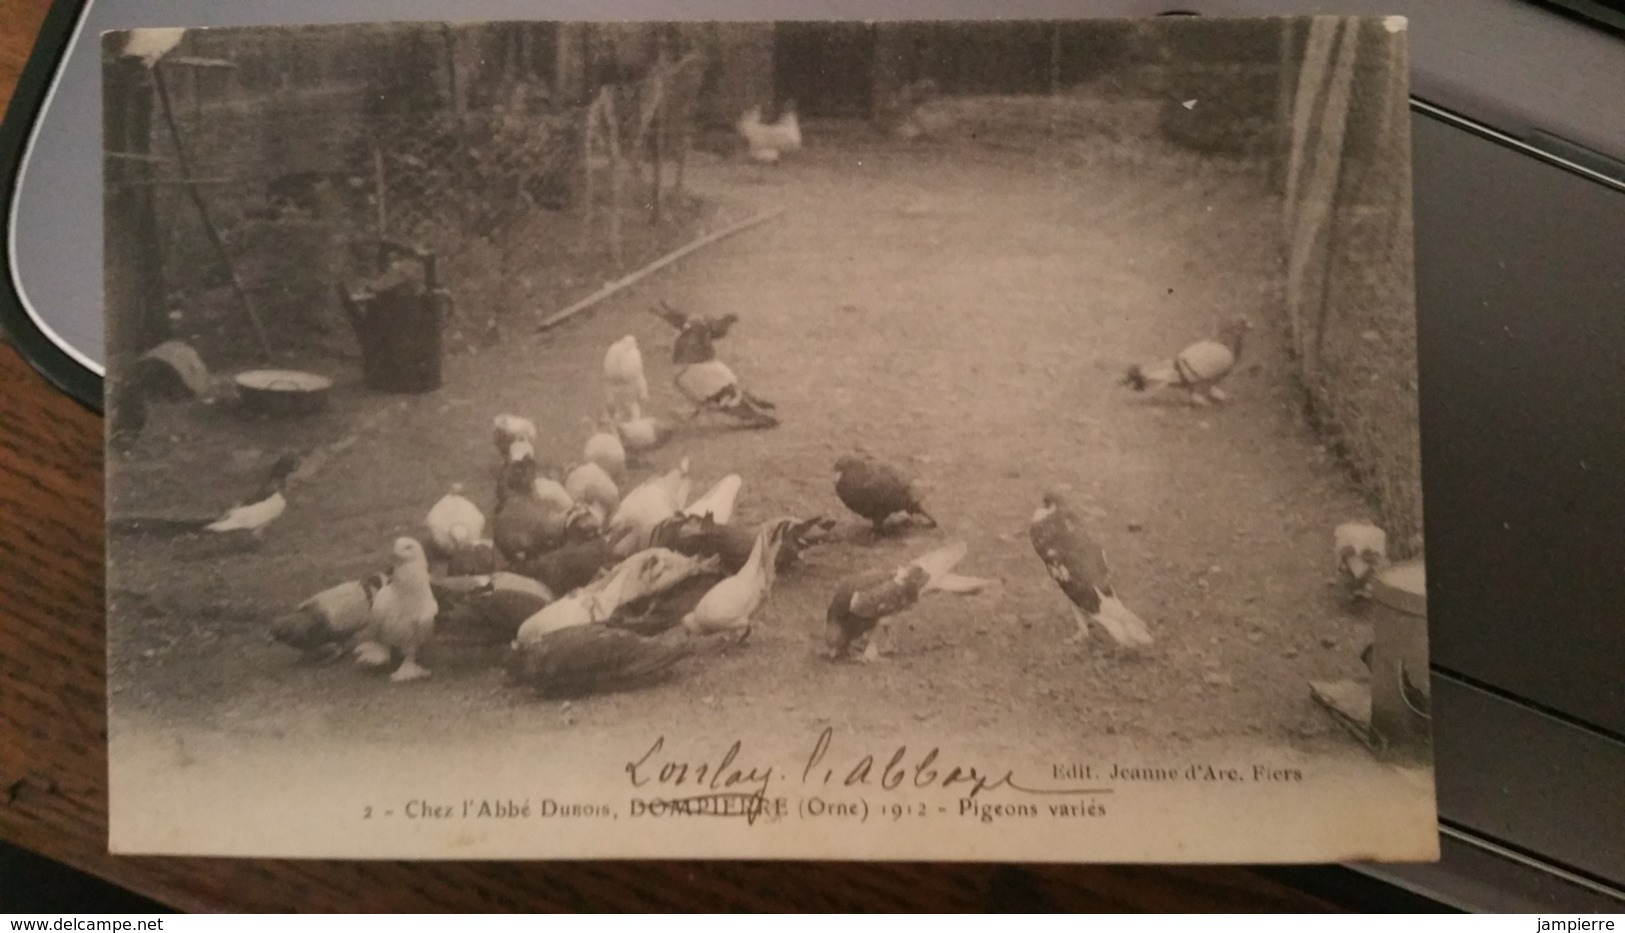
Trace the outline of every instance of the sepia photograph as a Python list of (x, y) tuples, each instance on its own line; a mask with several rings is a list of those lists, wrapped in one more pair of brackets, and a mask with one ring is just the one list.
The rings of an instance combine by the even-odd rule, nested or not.
[(490, 22), (140, 29), (102, 34), (107, 360), (107, 633), (111, 852), (126, 854), (395, 859), (776, 858), (1201, 863), (1427, 862), (1437, 860), (1419, 431), (1406, 38), (1403, 17), (1033, 20)]

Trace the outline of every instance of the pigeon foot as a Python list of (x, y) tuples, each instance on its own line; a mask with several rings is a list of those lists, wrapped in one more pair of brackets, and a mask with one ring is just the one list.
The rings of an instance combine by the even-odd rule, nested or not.
[(397, 683), (414, 681), (430, 676), (430, 672), (419, 665), (414, 661), (409, 659), (403, 662), (399, 668), (390, 676), (390, 680)]

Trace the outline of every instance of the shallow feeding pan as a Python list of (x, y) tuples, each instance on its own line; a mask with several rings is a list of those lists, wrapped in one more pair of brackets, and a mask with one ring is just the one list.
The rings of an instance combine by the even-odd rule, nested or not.
[(235, 378), (240, 400), (245, 408), (262, 414), (278, 416), (295, 416), (312, 414), (327, 407), (332, 381), (326, 378), (312, 373), (293, 370), (254, 370), (239, 373)]

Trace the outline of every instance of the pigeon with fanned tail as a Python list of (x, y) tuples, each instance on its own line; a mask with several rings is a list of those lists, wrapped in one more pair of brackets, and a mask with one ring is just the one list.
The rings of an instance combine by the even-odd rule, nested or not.
[(996, 580), (957, 575), (951, 572), (968, 552), (966, 542), (959, 541), (933, 551), (895, 570), (870, 573), (848, 579), (839, 586), (826, 613), (825, 643), (831, 660), (840, 658), (860, 639), (869, 639), (862, 657), (865, 662), (877, 661), (884, 653), (880, 643), (889, 626), (890, 618), (915, 606), (922, 596), (934, 591), (961, 594), (974, 594), (997, 584)]
[(1234, 369), (1241, 357), (1245, 336), (1253, 327), (1246, 318), (1237, 317), (1225, 325), (1216, 339), (1206, 339), (1187, 346), (1172, 358), (1151, 364), (1131, 366), (1118, 383), (1139, 392), (1155, 389), (1171, 388), (1187, 392), (1192, 405), (1205, 405), (1212, 401), (1224, 402), (1228, 397), (1218, 386)]
[(1088, 622), (1094, 621), (1121, 646), (1140, 647), (1151, 644), (1153, 639), (1146, 624), (1117, 597), (1110, 579), (1110, 571), (1104, 551), (1091, 537), (1060, 491), (1045, 493), (1042, 506), (1033, 514), (1029, 531), (1031, 543), (1052, 578), (1067, 597), (1078, 626), (1077, 633), (1067, 641), (1083, 641), (1088, 635)]

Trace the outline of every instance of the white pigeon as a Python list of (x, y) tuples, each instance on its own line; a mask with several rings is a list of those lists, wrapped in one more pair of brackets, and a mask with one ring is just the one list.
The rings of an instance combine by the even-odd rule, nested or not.
[(486, 518), (476, 505), (462, 494), (462, 484), (453, 484), (449, 493), (436, 502), (426, 516), (425, 524), (435, 549), (442, 555), (449, 556), (482, 540), (486, 525)]
[(584, 459), (598, 465), (613, 479), (619, 480), (624, 478), (627, 464), (627, 451), (619, 433), (611, 423), (593, 423), (589, 418), (588, 422), (593, 432), (584, 444), (583, 455)]
[(607, 351), (604, 360), (604, 369), (606, 404), (617, 419), (634, 417), (638, 406), (648, 401), (648, 387), (644, 371), (642, 355), (635, 336), (628, 334), (612, 344)]
[(187, 30), (183, 28), (137, 28), (129, 30), (122, 54), (127, 57), (139, 57), (146, 68), (153, 68), (161, 58), (177, 47), (182, 40)]
[(606, 516), (618, 506), (620, 499), (618, 487), (609, 473), (596, 462), (588, 461), (574, 467), (567, 475), (563, 486), (570, 499), (596, 507)]
[(665, 473), (647, 480), (627, 493), (609, 520), (605, 531), (617, 556), (626, 557), (648, 546), (654, 528), (681, 510), (693, 485), (689, 473), (690, 460), (685, 457), (677, 467)]
[(234, 506), (218, 519), (204, 526), (205, 530), (217, 533), (236, 531), (248, 531), (257, 537), (273, 522), (285, 512), (287, 505), (284, 490), (288, 478), (298, 467), (298, 459), (290, 454), (279, 458), (270, 469), (268, 476), (251, 499)]
[(729, 525), (733, 516), (738, 495), (742, 486), (742, 478), (737, 474), (730, 474), (720, 480), (703, 495), (683, 509), (683, 514), (700, 518), (710, 517), (717, 525)]
[(426, 556), (420, 543), (409, 536), (396, 539), (393, 548), (394, 565), (388, 580), (373, 598), (371, 613), (377, 641), (366, 651), (358, 646), (357, 659), (378, 658), (378, 647), (400, 653), (404, 659), (389, 679), (398, 683), (428, 677), (430, 672), (417, 662), (418, 651), (432, 636), (439, 607), (431, 588)]
[(511, 454), (514, 443), (524, 441), (533, 448), (537, 438), (537, 432), (534, 423), (525, 418), (509, 414), (499, 414), (493, 420), (493, 439), (499, 454), (510, 459), (519, 459)]

